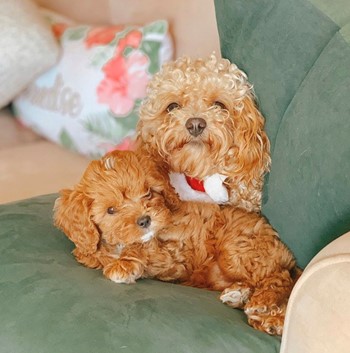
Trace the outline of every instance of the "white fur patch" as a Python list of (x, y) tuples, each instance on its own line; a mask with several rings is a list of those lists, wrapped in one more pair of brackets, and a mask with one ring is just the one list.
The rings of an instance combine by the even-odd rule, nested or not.
[(124, 278), (120, 278), (116, 275), (113, 276), (112, 277), (111, 275), (110, 280), (116, 283), (131, 283), (130, 281)]
[(235, 290), (233, 290), (229, 288), (227, 288), (227, 289), (223, 291), (220, 297), (220, 300), (224, 303), (228, 304), (230, 306), (235, 308), (239, 308), (243, 306), (242, 305), (248, 301), (250, 294), (250, 289), (248, 288), (239, 288)]
[(220, 296), (220, 300), (224, 303), (228, 303), (233, 306), (235, 307), (239, 307), (241, 304), (242, 294), (241, 292), (237, 290), (233, 290), (223, 294)]
[(141, 237), (141, 239), (143, 242), (147, 242), (153, 238), (154, 236), (154, 231), (150, 231), (148, 232)]
[(110, 280), (116, 283), (123, 283), (128, 284), (135, 283), (136, 281), (136, 276), (131, 274), (130, 273), (129, 277), (122, 277), (117, 275), (119, 274), (115, 273), (114, 275), (110, 277)]

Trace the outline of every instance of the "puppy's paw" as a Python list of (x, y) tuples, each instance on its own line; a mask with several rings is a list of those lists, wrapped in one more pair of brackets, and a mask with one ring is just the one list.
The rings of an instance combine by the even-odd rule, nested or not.
[(243, 308), (245, 304), (249, 299), (251, 294), (251, 291), (249, 287), (248, 287), (232, 286), (234, 287), (227, 288), (222, 292), (220, 296), (220, 300), (231, 307), (236, 308)]
[(284, 321), (285, 317), (284, 313), (285, 312), (274, 315), (271, 314), (273, 313), (268, 313), (257, 315), (248, 315), (248, 323), (253, 327), (258, 330), (265, 332), (271, 335), (282, 335), (283, 331)]
[(123, 283), (128, 284), (135, 283), (137, 279), (141, 277), (143, 272), (142, 264), (136, 262), (128, 261), (123, 261), (116, 261), (109, 264), (104, 268), (103, 273), (109, 279), (116, 283)]

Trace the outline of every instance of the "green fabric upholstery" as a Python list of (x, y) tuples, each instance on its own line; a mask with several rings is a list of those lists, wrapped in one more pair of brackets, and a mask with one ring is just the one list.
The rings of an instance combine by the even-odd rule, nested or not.
[(346, 0), (334, 0), (328, 3), (324, 0), (233, 0), (215, 0), (216, 12), (223, 56), (238, 64), (248, 75), (255, 88), (262, 111), (266, 118), (267, 132), (272, 142), (272, 170), (265, 183), (263, 212), (279, 232), (281, 237), (294, 252), (300, 265), (304, 267), (323, 246), (350, 229), (350, 95), (350, 26), (350, 3)]
[(338, 0), (334, 1), (324, 0), (309, 0), (312, 4), (330, 18), (340, 27), (345, 26), (350, 20), (350, 8), (348, 0)]
[(311, 69), (286, 111), (279, 129), (273, 156), (273, 166), (268, 185), (268, 201), (263, 209), (265, 213), (284, 239), (294, 250), (300, 264), (304, 267), (314, 255), (332, 240), (350, 230), (350, 80), (350, 47), (342, 30), (333, 37)]
[(222, 55), (234, 62), (248, 74), (249, 79), (254, 85), (262, 111), (266, 118), (266, 128), (273, 147), (282, 117), (290, 102), (312, 66), (330, 39), (338, 31), (338, 26), (306, 0), (216, 0), (216, 10)]
[(150, 280), (141, 280), (133, 285), (116, 284), (104, 278), (101, 272), (83, 267), (76, 262), (71, 253), (72, 243), (52, 225), (52, 211), (55, 194), (0, 206), (0, 315), (1, 319), (0, 340), (0, 351), (5, 353), (114, 353), (118, 352), (143, 353), (207, 353), (242, 352), (277, 353), (279, 349), (280, 339), (257, 331), (248, 326), (244, 313), (228, 307), (218, 301), (218, 293)]

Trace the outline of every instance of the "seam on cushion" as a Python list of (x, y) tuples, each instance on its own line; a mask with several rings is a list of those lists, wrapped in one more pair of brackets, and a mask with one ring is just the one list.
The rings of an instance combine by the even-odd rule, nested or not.
[(308, 70), (303, 79), (298, 86), (293, 96), (286, 107), (284, 111), (283, 115), (280, 120), (278, 126), (275, 136), (273, 145), (271, 149), (271, 155), (272, 157), (274, 153), (277, 140), (281, 127), (290, 108), (290, 107), (294, 101), (296, 96), (298, 93), (300, 88), (304, 86), (304, 83), (309, 76), (319, 59), (328, 47), (330, 43), (334, 38), (340, 31), (339, 27), (333, 34), (333, 35), (326, 44), (317, 56), (317, 57)]
[[(324, 11), (324, 9), (319, 3), (314, 0), (308, 0), (309, 3), (319, 10), (328, 18), (333, 22), (335, 23), (341, 28), (345, 26), (344, 24), (336, 22), (336, 21), (335, 17), (331, 17), (328, 13)], [(346, 18), (346, 21), (349, 21), (350, 19), (350, 18)], [(337, 6), (336, 4), (335, 6)], [(333, 5), (334, 7), (334, 4)]]
[(273, 145), (271, 145), (271, 151), (270, 153), (272, 158), (279, 133), (283, 121), (284, 121), (286, 113), (287, 113), (299, 90), (303, 85), (305, 81), (308, 77), (311, 71), (317, 62), (319, 58), (337, 33), (341, 30), (342, 27), (335, 23), (333, 19), (323, 12), (314, 4), (308, 0), (307, 0), (308, 4), (312, 7), (324, 17), (328, 19), (333, 23), (335, 24), (337, 28), (333, 35), (319, 53), (314, 61), (306, 73), (303, 79), (295, 91), (294, 95), (293, 96), (288, 104), (285, 109), (283, 115), (280, 120), (275, 134), (274, 139)]
[[(342, 27), (339, 31), (340, 34), (346, 43), (350, 44), (350, 22), (348, 23)], [(348, 37), (345, 37), (345, 35), (348, 35)]]
[(337, 265), (344, 263), (346, 264), (350, 264), (350, 254), (340, 254), (336, 255), (330, 256), (319, 261), (312, 265), (309, 269), (304, 272), (295, 285), (293, 289), (287, 306), (286, 317), (289, 320), (285, 320), (284, 326), (284, 330), (285, 334), (282, 337), (280, 353), (284, 352), (286, 348), (286, 342), (288, 339), (286, 333), (289, 332), (289, 327), (292, 309), (301, 289), (308, 280), (314, 274), (322, 270), (326, 267)]

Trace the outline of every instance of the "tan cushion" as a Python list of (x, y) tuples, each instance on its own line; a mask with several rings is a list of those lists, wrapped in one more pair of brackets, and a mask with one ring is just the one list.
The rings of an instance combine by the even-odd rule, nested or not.
[(77, 0), (73, 1), (69, 0), (36, 0), (39, 4), (71, 17), (77, 21), (98, 24), (113, 23), (122, 24), (137, 23), (141, 24), (160, 19), (165, 19), (169, 21), (171, 29), (175, 39), (175, 54), (178, 56), (186, 54), (194, 57), (201, 56), (207, 56), (213, 51), (220, 55), (220, 48), (213, 0), (168, 0), (165, 2), (162, 0), (98, 0)]
[(56, 42), (50, 30), (40, 15), (35, 4), (27, 0), (2, 0), (0, 3), (0, 46), (1, 50), (0, 61), (0, 108), (5, 106), (39, 74), (53, 65), (58, 57), (59, 50)]
[(62, 188), (67, 188), (78, 182), (89, 161), (90, 160), (68, 151), (54, 144), (47, 141), (36, 141), (38, 142), (24, 144), (13, 148), (0, 149), (0, 203), (4, 203), (20, 199), (24, 199), (30, 197), (38, 195), (58, 192)]
[(350, 276), (350, 232), (335, 240), (321, 251), (310, 263), (297, 283), (292, 293), (288, 306), (281, 349), (280, 353), (348, 353), (350, 349)]

